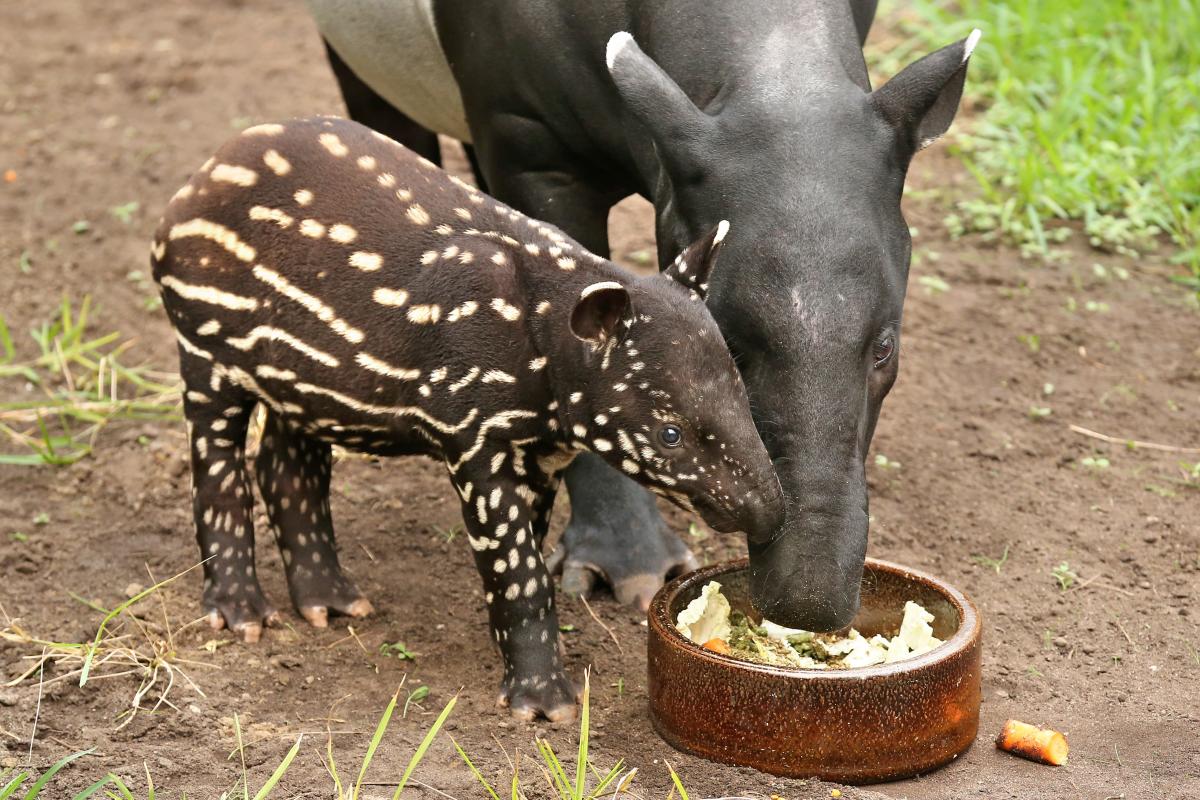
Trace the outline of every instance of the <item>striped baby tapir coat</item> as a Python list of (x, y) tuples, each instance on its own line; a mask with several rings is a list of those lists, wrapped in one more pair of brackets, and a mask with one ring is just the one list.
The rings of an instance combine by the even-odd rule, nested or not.
[(728, 226), (722, 223), (685, 251), (666, 274), (640, 278), (587, 251), (557, 230), (499, 203), (385, 137), (347, 120), (324, 117), (251, 127), (225, 145), (171, 198), (152, 245), (152, 269), (178, 340), (191, 454), (193, 511), (204, 568), (203, 604), (215, 628), (227, 625), (252, 642), (277, 615), (261, 590), (255, 572), (251, 486), (245, 451), (248, 424), (259, 402), (268, 413), (253, 471), (285, 564), (292, 603), (313, 625), (324, 626), (330, 613), (364, 616), (372, 607), (339, 567), (328, 497), (333, 444), (380, 455), (423, 454), (443, 461), (460, 499), (495, 638), (506, 664), (500, 697), (519, 715), (571, 716), (575, 697), (560, 658), (553, 589), (541, 549), (560, 471), (581, 451), (593, 451), (617, 469), (724, 530), (773, 529), (782, 519), (778, 478), (756, 431), (735, 364), (701, 298)]

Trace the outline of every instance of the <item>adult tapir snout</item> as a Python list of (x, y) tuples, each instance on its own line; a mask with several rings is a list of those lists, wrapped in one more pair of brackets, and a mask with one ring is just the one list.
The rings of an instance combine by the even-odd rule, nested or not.
[(751, 601), (764, 617), (779, 624), (811, 631), (833, 631), (850, 624), (858, 610), (860, 585), (862, 581), (868, 525), (865, 491), (850, 492), (853, 498), (830, 498), (827, 503), (810, 507), (800, 503), (794, 504), (780, 533), (764, 543), (750, 539), (750, 581)]

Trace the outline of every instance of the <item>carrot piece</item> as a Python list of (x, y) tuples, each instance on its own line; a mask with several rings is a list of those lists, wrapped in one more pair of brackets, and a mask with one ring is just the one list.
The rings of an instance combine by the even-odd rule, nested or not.
[(1015, 720), (1009, 719), (1005, 723), (1003, 728), (995, 743), (998, 748), (1031, 760), (1051, 765), (1059, 766), (1065, 764), (1068, 758), (1068, 744), (1066, 738), (1059, 732), (1047, 729), (1041, 729), (1035, 726)]
[(718, 638), (714, 638), (709, 640), (702, 645), (703, 648), (723, 655), (728, 655), (732, 652), (729, 645), (725, 640)]

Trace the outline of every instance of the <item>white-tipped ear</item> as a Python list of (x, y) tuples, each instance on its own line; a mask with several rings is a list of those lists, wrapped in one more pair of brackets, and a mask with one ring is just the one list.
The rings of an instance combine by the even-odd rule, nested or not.
[(871, 102), (881, 114), (909, 143), (913, 152), (929, 145), (948, 130), (957, 111), (962, 93), (970, 57), (982, 34), (976, 28), (968, 37), (922, 58), (907, 67), (871, 95)]
[(657, 146), (659, 156), (672, 172), (682, 173), (695, 162), (702, 161), (699, 157), (704, 151), (703, 140), (713, 127), (713, 120), (698, 108), (679, 85), (649, 56), (643, 51), (630, 33), (622, 31), (611, 35), (606, 48), (606, 63), (612, 79), (624, 106), (631, 116), (646, 127)]
[(634, 39), (630, 33), (624, 31), (620, 31), (613, 34), (609, 40), (606, 49), (606, 64), (609, 70), (612, 71), (617, 55)]
[(701, 300), (705, 298), (709, 279), (726, 236), (731, 228), (728, 221), (723, 220), (706, 235), (685, 249), (662, 274), (697, 294)]
[(964, 51), (962, 60), (964, 64), (971, 56), (982, 35), (981, 29), (975, 28), (967, 38), (964, 44)]
[(721, 220), (718, 224), (716, 233), (713, 241), (715, 245), (723, 242), (729, 230), (730, 226), (729, 222), (726, 220)]

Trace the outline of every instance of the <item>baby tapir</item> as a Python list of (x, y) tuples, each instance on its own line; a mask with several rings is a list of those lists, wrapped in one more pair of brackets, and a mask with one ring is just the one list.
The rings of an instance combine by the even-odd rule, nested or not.
[(366, 127), (331, 117), (253, 126), (223, 146), (172, 198), (152, 244), (153, 272), (178, 339), (191, 450), (193, 512), (205, 570), (203, 603), (215, 628), (227, 625), (252, 642), (275, 614), (256, 580), (250, 479), (244, 457), (247, 428), (257, 402), (268, 412), (254, 471), (282, 555), (293, 604), (313, 625), (324, 626), (330, 612), (360, 616), (372, 608), (339, 567), (330, 511), (331, 444), (382, 455), (424, 454), (444, 461), (461, 500), (469, 540), (483, 583), (492, 632), (505, 660), (501, 697), (519, 715), (573, 716), (575, 692), (561, 665), (553, 590), (541, 551), (559, 473), (581, 449), (589, 451), (720, 529), (768, 533), (782, 524), (783, 501), (772, 463), (756, 431), (738, 370), (701, 298), (728, 227), (724, 222), (684, 252), (666, 274), (640, 278), (587, 251), (554, 228), (514, 211)]

